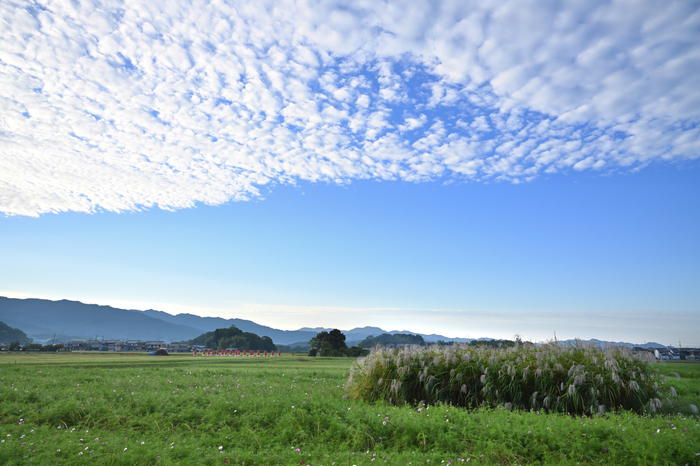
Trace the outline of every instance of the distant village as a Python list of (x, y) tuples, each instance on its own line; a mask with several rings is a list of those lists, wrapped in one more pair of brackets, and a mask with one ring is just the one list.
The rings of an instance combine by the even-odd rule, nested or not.
[(150, 352), (164, 349), (170, 353), (184, 353), (193, 352), (196, 348), (199, 352), (206, 348), (202, 345), (192, 345), (185, 343), (166, 343), (165, 341), (155, 340), (150, 341), (132, 340), (121, 341), (119, 340), (96, 340), (76, 341), (72, 341), (64, 345), (64, 351), (100, 351), (123, 352), (142, 352), (146, 351)]
[[(205, 350), (210, 350), (203, 345), (193, 345), (185, 343), (167, 343), (161, 340), (142, 341), (140, 340), (104, 340), (92, 339), (94, 340), (76, 341), (72, 341), (68, 343), (55, 345), (45, 345), (31, 344), (25, 345), (19, 344), (17, 349), (30, 350), (40, 350), (47, 348), (56, 351), (73, 351), (78, 352), (93, 351), (122, 352), (152, 352), (163, 349), (170, 353), (191, 353), (195, 351), (201, 353)], [(0, 342), (0, 350), (6, 350), (10, 349), (11, 344)], [(236, 348), (227, 348), (230, 350), (236, 350)]]

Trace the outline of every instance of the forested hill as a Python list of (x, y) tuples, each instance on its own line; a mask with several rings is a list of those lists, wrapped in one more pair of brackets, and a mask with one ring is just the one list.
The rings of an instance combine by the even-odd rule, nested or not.
[(22, 344), (28, 344), (32, 343), (32, 339), (27, 336), (22, 330), (10, 327), (4, 322), (0, 321), (0, 343), (9, 344), (13, 342), (19, 342)]
[(196, 338), (187, 342), (192, 345), (202, 345), (208, 348), (222, 350), (233, 348), (245, 351), (251, 350), (270, 351), (276, 351), (277, 349), (271, 338), (268, 336), (261, 337), (253, 333), (243, 331), (232, 325), (228, 328), (221, 328), (214, 331), (203, 334)]

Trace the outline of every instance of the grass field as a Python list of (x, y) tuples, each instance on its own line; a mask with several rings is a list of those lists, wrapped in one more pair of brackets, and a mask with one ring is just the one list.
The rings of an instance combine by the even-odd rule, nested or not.
[(700, 464), (700, 419), (689, 411), (691, 403), (700, 407), (700, 362), (659, 363), (659, 367), (679, 394), (663, 412), (652, 417), (623, 412), (597, 417), (577, 417), (531, 412), (509, 412), (502, 409), (467, 410), (443, 405), (424, 407), (395, 407), (382, 402), (372, 404), (344, 399), (344, 386), (352, 360), (345, 358), (313, 358), (287, 355), (277, 358), (195, 357), (190, 355), (162, 357), (124, 354), (21, 354), (2, 352), (0, 358), (0, 464), (270, 464), (299, 465), (440, 464), (461, 463), (500, 464)]

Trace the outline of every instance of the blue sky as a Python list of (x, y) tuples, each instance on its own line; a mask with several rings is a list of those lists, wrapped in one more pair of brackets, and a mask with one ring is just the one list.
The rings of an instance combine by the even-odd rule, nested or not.
[(278, 328), (375, 326), (458, 337), (512, 337), (516, 332), (532, 340), (574, 337), (700, 345), (700, 164), (700, 85), (700, 11), (694, 3), (620, 2), (410, 2), (411, 9), (399, 2), (243, 2), (214, 4), (170, 1), (138, 6), (112, 2), (71, 4), (34, 2), (0, 5), (0, 179), (0, 295), (22, 297), (65, 298), (135, 308), (246, 318)]

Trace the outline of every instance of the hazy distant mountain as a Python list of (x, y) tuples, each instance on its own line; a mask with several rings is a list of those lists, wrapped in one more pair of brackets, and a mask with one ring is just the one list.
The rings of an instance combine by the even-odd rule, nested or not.
[(202, 317), (191, 314), (181, 314), (173, 315), (160, 311), (149, 310), (141, 312), (147, 315), (170, 323), (189, 326), (201, 330), (199, 334), (208, 332), (220, 328), (226, 328), (234, 325), (242, 331), (256, 334), (259, 336), (268, 336), (277, 344), (289, 344), (303, 341), (307, 342), (318, 333), (318, 331), (308, 330), (297, 330), (293, 331), (276, 329), (258, 324), (248, 320), (235, 318), (227, 319), (216, 317)]
[[(172, 315), (162, 311), (150, 310), (145, 311), (129, 310), (65, 300), (55, 301), (36, 299), (16, 299), (0, 297), (0, 320), (10, 326), (19, 329), (38, 341), (51, 340), (56, 333), (56, 342), (66, 342), (73, 338), (93, 338), (97, 336), (107, 339), (129, 339), (174, 341), (189, 340), (209, 331), (234, 325), (244, 331), (270, 337), (275, 344), (289, 345), (296, 343), (306, 343), (319, 332), (333, 330), (333, 328), (302, 328), (298, 330), (280, 330), (258, 324), (249, 320), (233, 318), (202, 317), (191, 314)], [(354, 345), (368, 337), (387, 333), (418, 334), (427, 342), (447, 341), (468, 342), (469, 338), (451, 338), (434, 334), (421, 334), (403, 330), (386, 331), (378, 327), (367, 326), (344, 331), (348, 345)], [(632, 346), (644, 345), (618, 342), (605, 342), (593, 339), (589, 341), (603, 345), (609, 343)], [(665, 347), (652, 341), (646, 347)], [(491, 340), (491, 338), (479, 338), (479, 340)]]
[(0, 297), (0, 320), (29, 334), (58, 334), (76, 336), (83, 338), (92, 338), (99, 336), (108, 339), (132, 339), (173, 341), (193, 338), (202, 333), (198, 328), (175, 324), (151, 317), (141, 311), (120, 309), (107, 306), (93, 305), (69, 300), (53, 301), (38, 299), (15, 299)]
[[(602, 347), (607, 345), (624, 346), (628, 346), (633, 347), (637, 346), (649, 348), (664, 348), (667, 346), (654, 342), (647, 342), (642, 344), (636, 343), (622, 342), (604, 341), (596, 339), (591, 339), (589, 340), (578, 340), (585, 343), (593, 343), (597, 344)], [(567, 343), (572, 344), (578, 341), (574, 339), (570, 339), (568, 340), (560, 340), (559, 343)]]

